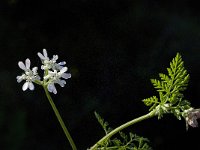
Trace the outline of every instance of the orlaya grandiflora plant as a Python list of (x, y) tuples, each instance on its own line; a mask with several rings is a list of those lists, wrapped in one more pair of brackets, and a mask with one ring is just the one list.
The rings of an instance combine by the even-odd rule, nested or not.
[[(128, 149), (137, 150), (150, 150), (151, 148), (148, 144), (148, 139), (144, 138), (130, 132), (128, 135), (120, 131), (140, 121), (156, 116), (160, 119), (166, 114), (174, 114), (180, 121), (183, 117), (186, 122), (186, 129), (188, 129), (188, 126), (197, 127), (198, 125), (197, 119), (200, 119), (200, 109), (194, 109), (188, 100), (184, 99), (183, 91), (187, 88), (188, 83), (189, 79), (189, 75), (184, 67), (184, 64), (182, 60), (181, 56), (178, 52), (176, 56), (172, 61), (168, 69), (167, 67), (168, 75), (161, 73), (159, 75), (161, 80), (154, 79), (150, 79), (154, 87), (158, 92), (158, 96), (153, 96), (149, 98), (144, 99), (143, 101), (145, 105), (150, 107), (149, 113), (127, 122), (120, 126), (114, 129), (111, 129), (101, 116), (95, 112), (95, 116), (105, 132), (105, 136), (101, 139), (95, 144), (88, 149), (93, 150), (124, 150)], [(66, 73), (68, 69), (65, 65), (67, 63), (64, 61), (57, 63), (58, 55), (55, 55), (50, 59), (45, 48), (42, 53), (38, 52), (38, 55), (42, 63), (41, 68), (44, 71), (42, 79), (38, 74), (38, 68), (36, 67), (31, 68), (31, 61), (27, 58), (24, 63), (21, 61), (18, 62), (18, 65), (23, 71), (22, 75), (17, 76), (17, 82), (25, 81), (22, 87), (23, 92), (28, 89), (33, 91), (35, 87), (33, 83), (43, 86), (47, 97), (62, 128), (73, 150), (77, 149), (75, 144), (64, 123), (51, 97), (50, 93), (57, 94), (56, 84), (60, 85), (61, 87), (65, 87), (66, 81), (64, 80), (71, 78), (71, 73)], [(117, 133), (119, 134), (118, 138), (111, 138)]]

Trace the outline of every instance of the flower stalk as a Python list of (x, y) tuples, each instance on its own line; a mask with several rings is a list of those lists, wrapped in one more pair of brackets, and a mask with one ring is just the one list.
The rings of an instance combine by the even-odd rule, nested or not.
[(53, 101), (53, 100), (50, 95), (46, 86), (43, 86), (43, 87), (45, 91), (45, 93), (49, 101), (49, 103), (50, 103), (53, 110), (62, 128), (71, 146), (73, 150), (77, 150), (76, 146), (68, 130), (65, 125), (64, 121), (62, 119), (62, 117), (61, 117), (59, 112), (57, 108), (56, 107), (56, 106)]

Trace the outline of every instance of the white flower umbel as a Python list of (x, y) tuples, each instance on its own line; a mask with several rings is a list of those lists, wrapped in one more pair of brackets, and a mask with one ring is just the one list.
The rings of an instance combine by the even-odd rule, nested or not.
[(53, 55), (53, 58), (51, 59), (49, 59), (46, 49), (43, 49), (43, 53), (42, 55), (39, 51), (38, 54), (38, 55), (41, 60), (43, 64), (41, 67), (42, 70), (52, 69), (55, 70), (61, 70), (66, 63), (65, 61), (58, 63), (56, 63), (57, 59), (58, 59), (58, 55)]
[(47, 87), (49, 92), (53, 92), (55, 95), (57, 92), (55, 85), (56, 83), (60, 85), (62, 87), (64, 87), (66, 83), (66, 81), (61, 79), (62, 78), (66, 79), (71, 78), (71, 74), (69, 73), (64, 73), (67, 71), (67, 67), (63, 67), (60, 71), (55, 70), (53, 71), (48, 71), (48, 74), (44, 77), (44, 81), (47, 83)]
[(23, 84), (22, 89), (24, 91), (28, 89), (33, 90), (34, 90), (34, 85), (35, 84), (31, 83), (37, 80), (40, 80), (40, 77), (38, 76), (37, 69), (38, 69), (37, 67), (33, 67), (31, 71), (30, 67), (31, 63), (29, 59), (28, 58), (25, 60), (25, 64), (21, 61), (18, 62), (18, 66), (25, 72), (20, 76), (17, 76), (16, 78), (18, 83), (19, 83), (24, 80), (27, 81)]

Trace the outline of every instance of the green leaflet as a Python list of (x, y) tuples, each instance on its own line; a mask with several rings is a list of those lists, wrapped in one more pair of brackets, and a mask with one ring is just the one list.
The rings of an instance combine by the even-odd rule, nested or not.
[(108, 122), (104, 121), (104, 120), (96, 111), (94, 112), (95, 116), (103, 129), (106, 135), (107, 134), (112, 130), (109, 126), (108, 128), (109, 125)]

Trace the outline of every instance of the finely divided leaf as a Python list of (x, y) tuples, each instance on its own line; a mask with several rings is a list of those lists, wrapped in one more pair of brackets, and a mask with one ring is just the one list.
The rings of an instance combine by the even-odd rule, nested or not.
[(178, 52), (176, 56), (176, 57), (172, 59), (171, 63), (170, 61), (170, 66), (168, 69), (167, 67), (168, 75), (161, 73), (159, 73), (160, 80), (156, 79), (151, 79), (151, 82), (156, 90), (158, 91), (159, 95), (159, 100), (157, 97), (153, 96), (149, 98), (143, 100), (144, 104), (151, 107), (150, 110), (150, 111), (160, 104), (163, 105), (167, 103), (174, 107), (178, 106), (181, 101), (183, 100), (184, 96), (182, 92), (183, 91), (186, 89), (189, 81), (189, 75), (184, 67), (184, 63), (180, 54)]

